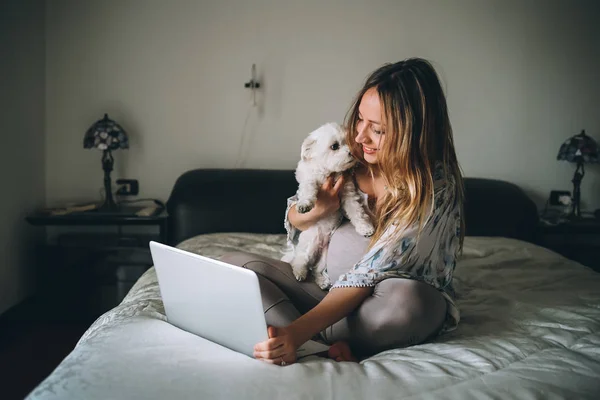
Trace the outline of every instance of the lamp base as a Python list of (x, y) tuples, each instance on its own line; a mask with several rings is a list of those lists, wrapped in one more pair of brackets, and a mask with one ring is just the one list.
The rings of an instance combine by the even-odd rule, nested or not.
[(581, 196), (580, 191), (581, 182), (585, 173), (582, 157), (577, 157), (577, 167), (575, 171), (574, 176), (572, 180), (573, 186), (573, 206), (570, 217), (572, 219), (581, 219), (580, 200)]
[(116, 212), (119, 210), (119, 206), (111, 199), (109, 200), (107, 199), (97, 210), (97, 212), (103, 213), (104, 212)]
[(118, 207), (114, 201), (112, 194), (112, 187), (110, 174), (113, 168), (114, 160), (110, 150), (104, 150), (102, 159), (102, 163), (104, 174), (104, 178), (105, 200), (101, 207), (97, 210), (100, 212), (114, 212), (118, 210)]

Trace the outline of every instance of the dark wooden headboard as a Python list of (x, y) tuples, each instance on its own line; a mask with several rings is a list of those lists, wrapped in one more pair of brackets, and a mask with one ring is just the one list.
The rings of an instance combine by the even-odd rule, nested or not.
[[(297, 185), (293, 170), (217, 169), (198, 169), (189, 171), (180, 176), (174, 186), (167, 203), (167, 209), (169, 213), (169, 243), (173, 245), (196, 235), (217, 232), (284, 233), (283, 221), (287, 198), (296, 193)], [(538, 218), (536, 206), (518, 186), (504, 181), (476, 178), (465, 178), (465, 215), (467, 236), (502, 236), (528, 241), (535, 241)]]

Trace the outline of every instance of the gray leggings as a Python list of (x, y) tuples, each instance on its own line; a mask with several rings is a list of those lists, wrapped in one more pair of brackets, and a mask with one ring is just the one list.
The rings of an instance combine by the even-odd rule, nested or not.
[[(344, 318), (321, 332), (322, 338), (329, 344), (339, 341), (346, 341), (358, 356), (365, 357), (387, 349), (421, 343), (439, 331), (445, 319), (447, 303), (441, 293), (429, 285), (418, 281), (398, 278), (389, 278), (376, 285), (372, 294), (356, 309)], [(222, 256), (222, 261), (252, 270), (258, 275), (265, 315), (267, 324), (278, 327), (288, 325), (318, 304), (328, 292), (322, 290), (312, 281), (299, 282), (294, 278), (290, 265), (284, 262), (250, 253), (232, 252)]]

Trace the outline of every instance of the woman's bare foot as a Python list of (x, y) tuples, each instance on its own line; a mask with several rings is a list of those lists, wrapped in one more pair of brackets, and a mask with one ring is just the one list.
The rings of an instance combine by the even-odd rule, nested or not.
[(330, 347), (328, 351), (328, 357), (338, 362), (346, 361), (355, 362), (359, 362), (352, 353), (350, 348), (347, 342), (340, 341), (340, 342), (333, 343)]

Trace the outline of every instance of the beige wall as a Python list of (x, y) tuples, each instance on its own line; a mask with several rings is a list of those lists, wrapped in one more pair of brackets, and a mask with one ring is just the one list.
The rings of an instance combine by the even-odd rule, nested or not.
[[(82, 149), (82, 138), (87, 127), (106, 112), (124, 126), (131, 135), (131, 150), (116, 154), (116, 176), (140, 178), (142, 195), (166, 199), (176, 178), (187, 169), (206, 167), (294, 168), (299, 156), (299, 146), (307, 132), (330, 119), (340, 121), (365, 76), (380, 64), (412, 56), (427, 57), (434, 62), (445, 83), (459, 157), (466, 176), (498, 178), (518, 183), (541, 205), (550, 189), (570, 189), (573, 166), (554, 159), (562, 141), (583, 128), (600, 140), (600, 28), (597, 21), (600, 8), (597, 1), (445, 0), (412, 1), (386, 0), (353, 1), (347, 0), (162, 1), (154, 0), (105, 1), (53, 0), (47, 4), (47, 87), (46, 194), (49, 203), (65, 199), (98, 198), (102, 182), (99, 153)], [(589, 168), (582, 187), (584, 206), (600, 208), (600, 168)], [(263, 84), (256, 109), (250, 106), (251, 93), (242, 86), (249, 79), (251, 63), (256, 63)], [(246, 138), (242, 159), (236, 156), (244, 134)]]
[(42, 232), (27, 225), (24, 218), (26, 214), (44, 203), (45, 156), (44, 133), (44, 71), (45, 67), (44, 16), (44, 0), (5, 0), (0, 2), (0, 130), (0, 178), (2, 185), (0, 200), (0, 314), (33, 292), (34, 247)]

